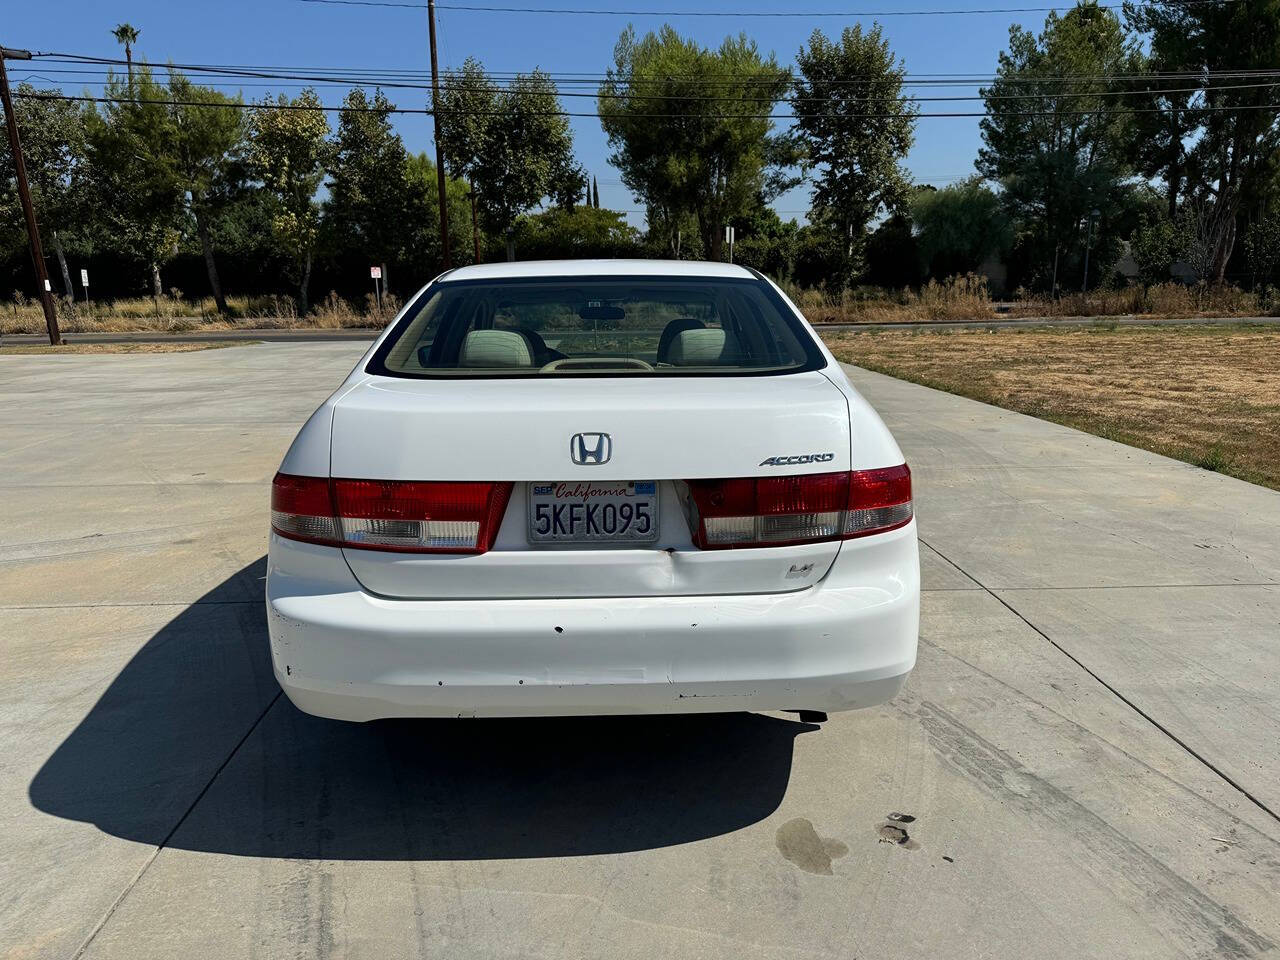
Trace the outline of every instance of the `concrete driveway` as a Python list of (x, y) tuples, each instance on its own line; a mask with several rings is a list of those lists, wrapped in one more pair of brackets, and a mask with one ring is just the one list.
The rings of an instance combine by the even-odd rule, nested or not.
[[(1261, 957), (1280, 953), (1280, 494), (1012, 413), (868, 373), (852, 374), (900, 439), (916, 474), (926, 589), (919, 665), (904, 695), (889, 705), (810, 726), (781, 715), (517, 722), (396, 722), (353, 727), (303, 716), (281, 697), (270, 671), (261, 601), (268, 481), (296, 427), (356, 360), (362, 344), (270, 344), (165, 356), (0, 357), (0, 957), (738, 958), (807, 957)], [(895, 824), (910, 840), (883, 843)]]

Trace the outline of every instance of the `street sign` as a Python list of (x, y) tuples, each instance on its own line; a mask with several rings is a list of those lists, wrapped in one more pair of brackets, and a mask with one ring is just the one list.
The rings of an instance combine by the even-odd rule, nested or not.
[(370, 274), (371, 278), (376, 279), (381, 279), (382, 273), (382, 268), (379, 266), (370, 266)]
[(80, 273), (82, 286), (86, 288), (89, 286), (89, 281), (87, 269), (81, 268)]

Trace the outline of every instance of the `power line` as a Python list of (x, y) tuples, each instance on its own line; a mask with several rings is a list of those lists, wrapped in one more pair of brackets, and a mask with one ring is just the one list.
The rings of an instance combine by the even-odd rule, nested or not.
[[(953, 74), (904, 73), (903, 84), (972, 85), (999, 82), (1026, 84), (1057, 82), (1114, 81), (1196, 80), (1218, 78), (1280, 77), (1280, 67), (1272, 68), (1254, 68), (1097, 74), (1051, 74), (1036, 78), (1009, 77), (988, 73)], [(343, 68), (180, 63), (168, 63), (162, 69), (240, 76), (292, 79), (315, 79), (319, 82), (352, 78), (388, 78), (386, 83), (403, 78), (425, 77), (425, 71), (410, 69)], [(43, 52), (33, 55), (44, 62), (80, 65), (127, 65), (125, 59), (66, 53)], [(706, 78), (699, 75), (667, 74), (662, 79), (690, 81), (696, 85), (713, 86), (777, 82), (769, 78), (747, 77)], [(604, 73), (546, 72), (540, 75), (559, 83), (596, 83), (609, 80), (626, 84), (628, 79)], [(530, 72), (487, 71), (487, 75), (499, 81), (516, 76), (529, 76)], [(856, 85), (865, 83), (865, 78), (824, 81), (830, 85)], [(156, 66), (135, 63), (135, 66)]]
[[(303, 81), (316, 84), (338, 84), (344, 86), (376, 86), (388, 89), (427, 90), (429, 84), (371, 78), (365, 79), (321, 73), (309, 74), (260, 69), (190, 65), (171, 65), (170, 69), (234, 79), (249, 77), (264, 79)], [(1260, 71), (1225, 71), (1219, 74), (1224, 79), (1267, 79), (1273, 82), (1207, 85), (1201, 84), (1191, 87), (1151, 87), (1149, 77), (1147, 87), (1124, 90), (1061, 91), (1059, 95), (1096, 97), (1161, 96), (1269, 88), (1280, 84), (1280, 70)], [(704, 94), (649, 94), (624, 91), (605, 92), (597, 91), (562, 90), (552, 81), (556, 86), (556, 96), (571, 98), (688, 103), (694, 101), (765, 104), (778, 102), (782, 97), (755, 98), (743, 96), (715, 96)], [(934, 96), (911, 95), (910, 100), (920, 102), (955, 102), (974, 101), (1037, 100), (1056, 95), (1052, 93), (996, 93), (988, 90), (987, 94)], [(494, 84), (489, 85), (464, 82), (457, 76), (446, 76), (443, 88), (455, 90), (490, 90), (504, 92), (513, 88)], [(82, 71), (61, 68), (46, 72), (101, 76), (102, 70)], [(865, 97), (868, 102), (898, 103), (900, 96)], [(791, 103), (825, 102), (828, 98), (788, 98)], [(1024, 82), (1014, 81), (1014, 89), (1021, 87)], [(90, 60), (74, 61), (88, 66)]]
[[(375, 107), (349, 107), (341, 105), (280, 103), (268, 100), (246, 103), (238, 101), (214, 102), (166, 98), (104, 97), (43, 92), (15, 92), (17, 98), (41, 100), (62, 100), (79, 102), (202, 107), (209, 108), (294, 110), (294, 111), (432, 115), (431, 108)], [(1167, 107), (1139, 108), (1021, 111), (1002, 113), (1007, 117), (1113, 116), (1169, 112)], [(982, 118), (988, 115), (986, 111), (970, 112), (922, 112), (899, 111), (895, 112), (866, 112), (848, 116), (866, 119), (931, 118)], [(1205, 113), (1253, 110), (1280, 110), (1280, 103), (1196, 107), (1193, 112)], [(541, 116), (600, 117), (600, 112), (578, 112), (558, 110), (537, 110), (530, 113)], [(796, 114), (732, 114), (733, 119), (781, 120), (796, 119)], [(457, 110), (458, 115), (477, 116), (505, 115), (506, 111), (498, 110)], [(627, 119), (672, 119), (672, 115), (663, 113), (640, 114), (630, 113)], [(681, 122), (691, 118), (681, 115)]]
[[(438, 3), (435, 8), (462, 12), (611, 16), (699, 17), (706, 18), (844, 18), (975, 15), (1023, 13), (1048, 13), (1071, 8), (1074, 4), (1053, 6), (940, 9), (840, 11), (726, 11), (554, 8)], [(298, 0), (305, 3), (350, 6), (412, 9), (425, 9), (427, 4), (403, 0)], [(1241, 0), (1182, 0), (1185, 5), (1223, 5), (1237, 3)], [(1097, 3), (1099, 9), (1123, 9), (1122, 3)], [(1139, 7), (1155, 5), (1156, 0), (1138, 0), (1132, 5)]]
[[(1268, 82), (1151, 89), (1062, 91), (1046, 93), (996, 93), (940, 96), (909, 94), (905, 97), (912, 102), (940, 102), (1041, 100), (1053, 97), (1144, 97), (1275, 88), (1280, 86), (1280, 70)], [(784, 100), (789, 103), (827, 103), (829, 97), (737, 97), (700, 94), (641, 94), (626, 92), (577, 91), (556, 89), (556, 97), (635, 101), (714, 102), (749, 104), (770, 104)], [(328, 77), (257, 73), (252, 76), (308, 82), (304, 84), (238, 83), (240, 87), (321, 86), (350, 88), (371, 86), (388, 89), (430, 90), (430, 83), (410, 83), (395, 81), (341, 79)], [(452, 82), (447, 78), (439, 84), (443, 90), (507, 92), (510, 88), (493, 85)], [(875, 103), (899, 103), (903, 96), (858, 97), (854, 98)], [(48, 74), (61, 74), (103, 76), (103, 71), (48, 70)], [(229, 77), (234, 80), (242, 74), (209, 73), (205, 75)], [(92, 85), (106, 86), (107, 81), (86, 81)], [(51, 78), (41, 77), (45, 82), (56, 83)]]

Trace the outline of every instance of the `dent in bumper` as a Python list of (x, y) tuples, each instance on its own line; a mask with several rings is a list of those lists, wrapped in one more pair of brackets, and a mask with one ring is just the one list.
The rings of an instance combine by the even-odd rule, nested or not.
[(882, 703), (896, 694), (915, 662), (919, 599), (918, 557), (913, 524), (887, 552), (841, 554), (824, 583), (797, 593), (743, 596), (545, 600), (388, 601), (362, 592), (336, 550), (273, 539), (267, 602), (273, 661), (278, 679), (292, 701), (306, 712), (339, 719), (362, 720), (398, 716), (521, 716), (791, 709), (844, 710)]

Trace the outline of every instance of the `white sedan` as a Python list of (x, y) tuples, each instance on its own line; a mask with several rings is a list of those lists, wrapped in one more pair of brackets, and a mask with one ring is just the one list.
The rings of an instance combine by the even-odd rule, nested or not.
[(897, 443), (790, 301), (765, 276), (736, 265), (662, 261), (566, 261), (472, 266), (446, 272), (417, 294), (297, 435), (274, 480), (266, 599), (274, 671), (287, 696), (304, 712), (332, 718), (574, 715), (788, 709), (808, 716), (883, 703), (898, 692), (916, 661), (920, 567), (909, 472)]

